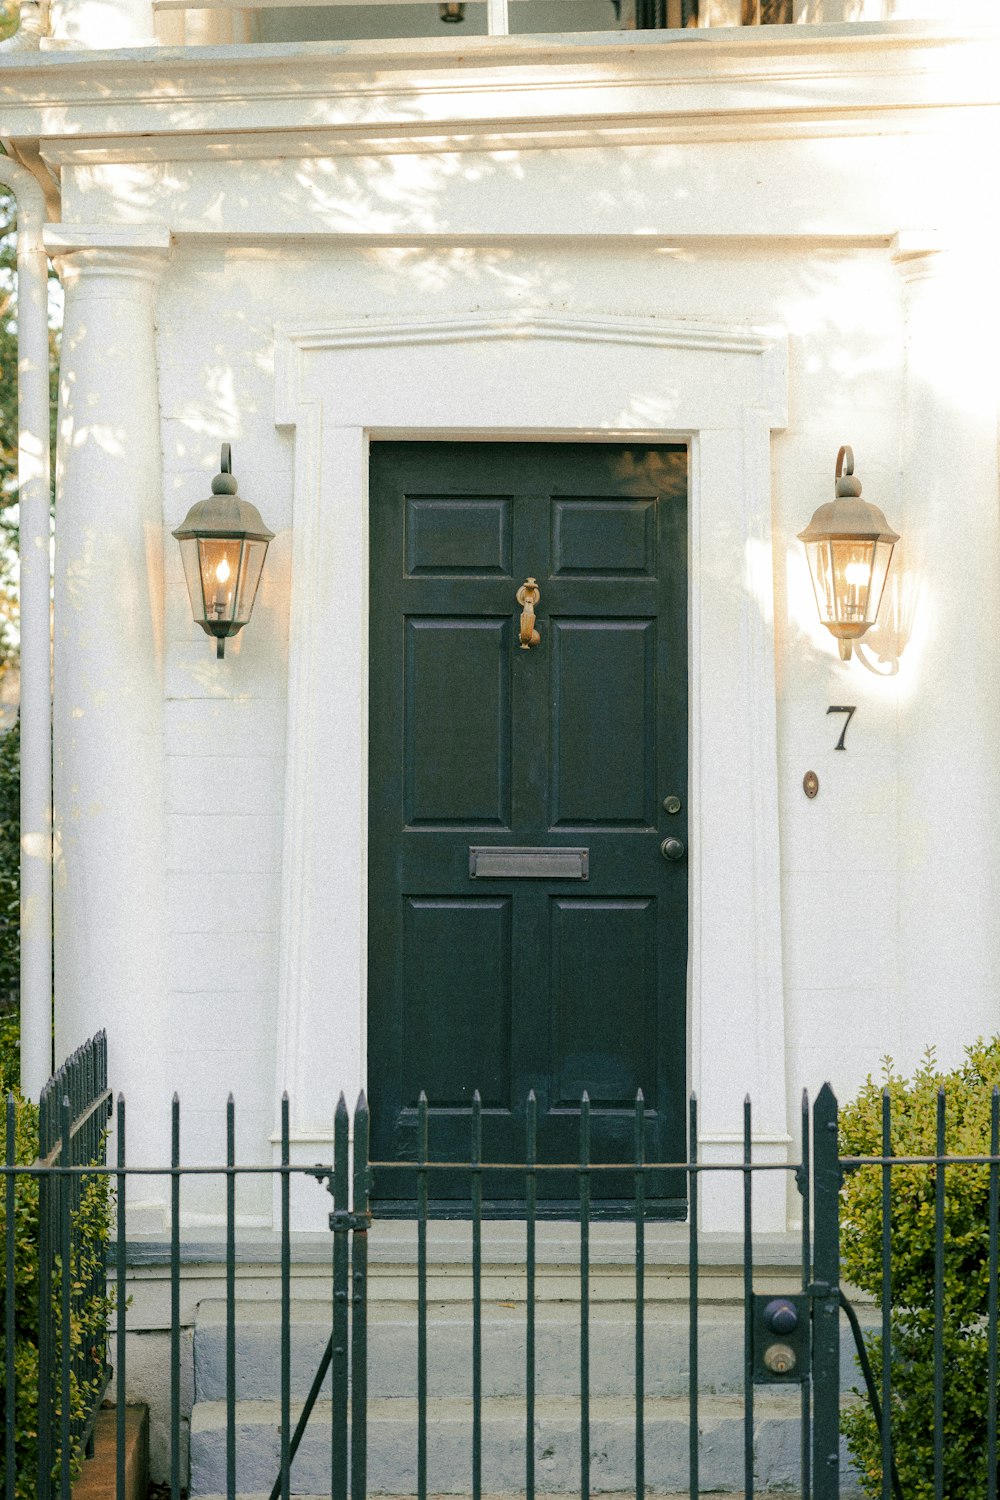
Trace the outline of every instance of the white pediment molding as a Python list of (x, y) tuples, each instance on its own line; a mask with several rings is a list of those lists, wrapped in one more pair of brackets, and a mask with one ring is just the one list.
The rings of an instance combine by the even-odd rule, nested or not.
[(454, 317), (424, 318), (388, 323), (369, 321), (286, 330), (287, 336), (301, 348), (339, 348), (464, 341), (487, 338), (536, 338), (569, 341), (625, 343), (665, 348), (693, 348), (733, 353), (765, 354), (774, 342), (774, 336), (756, 329), (706, 323), (691, 319), (630, 318), (552, 314), (544, 311), (502, 309)]
[(302, 357), (326, 350), (370, 350), (504, 340), (628, 346), (691, 352), (719, 356), (745, 356), (758, 362), (759, 390), (754, 405), (774, 431), (787, 425), (787, 333), (782, 329), (716, 323), (694, 318), (673, 319), (602, 314), (566, 314), (527, 308), (481, 309), (461, 316), (409, 317), (390, 321), (370, 319), (287, 327), (276, 329), (276, 425), (295, 425), (303, 402), (308, 400)]

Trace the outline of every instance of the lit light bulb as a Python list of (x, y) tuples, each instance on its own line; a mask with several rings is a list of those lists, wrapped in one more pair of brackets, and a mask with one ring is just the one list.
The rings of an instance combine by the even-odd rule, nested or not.
[(847, 583), (853, 586), (862, 587), (868, 584), (870, 570), (868, 564), (862, 561), (854, 561), (847, 564), (845, 571), (845, 578)]
[(231, 569), (227, 559), (224, 555), (215, 570), (216, 582), (216, 588), (213, 603), (214, 612), (217, 618), (221, 619), (225, 614), (227, 602), (227, 595), (226, 586), (231, 574)]

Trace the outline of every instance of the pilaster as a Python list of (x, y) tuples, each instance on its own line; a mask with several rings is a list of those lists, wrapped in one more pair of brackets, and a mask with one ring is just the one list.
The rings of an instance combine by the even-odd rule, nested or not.
[(951, 1062), (960, 1043), (997, 1030), (996, 1000), (1000, 968), (1000, 674), (996, 668), (1000, 621), (1000, 522), (998, 518), (997, 411), (998, 387), (997, 334), (1000, 329), (995, 272), (982, 256), (952, 248), (932, 236), (899, 235), (893, 254), (905, 287), (906, 354), (899, 521), (903, 586), (914, 601), (914, 629), (900, 671), (900, 1051), (911, 1065), (924, 1045), (951, 1039)]

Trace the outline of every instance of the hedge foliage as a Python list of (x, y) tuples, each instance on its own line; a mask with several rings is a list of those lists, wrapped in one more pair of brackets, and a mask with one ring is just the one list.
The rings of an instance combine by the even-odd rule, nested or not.
[[(985, 1324), (989, 1286), (989, 1168), (962, 1165), (945, 1168), (944, 1299), (944, 1494), (958, 1498), (986, 1495), (988, 1350)], [(893, 1450), (905, 1500), (934, 1500), (934, 1272), (936, 1167), (923, 1165), (892, 1167), (890, 1298)], [(964, 1063), (950, 1073), (939, 1072), (932, 1051), (909, 1081), (896, 1074), (888, 1062), (881, 1082), (869, 1078), (857, 1098), (840, 1113), (840, 1148), (843, 1155), (880, 1155), (882, 1151), (882, 1096), (885, 1089), (891, 1101), (891, 1150), (897, 1156), (936, 1155), (937, 1095), (943, 1085), (946, 1099), (946, 1154), (973, 1155), (989, 1153), (992, 1092), (1000, 1083), (1000, 1036), (968, 1047)], [(881, 1168), (871, 1167), (849, 1172), (842, 1191), (842, 1263), (844, 1278), (883, 1304)], [(866, 1495), (882, 1495), (881, 1440), (866, 1400), (845, 1413), (841, 1422)], [(883, 1352), (881, 1334), (866, 1336), (876, 1380), (881, 1387)]]
[[(39, 1256), (39, 1189), (36, 1177), (18, 1176), (14, 1220), (15, 1251), (15, 1297), (16, 1447), (15, 1500), (37, 1500), (38, 1392), (38, 1336), (40, 1285)], [(104, 1293), (104, 1247), (110, 1234), (112, 1203), (106, 1177), (84, 1178), (79, 1205), (72, 1215), (74, 1227), (70, 1274), (74, 1300), (69, 1329), (73, 1358), (83, 1349), (97, 1353), (97, 1368), (102, 1366), (113, 1299)], [(38, 1111), (35, 1105), (16, 1094), (16, 1161), (29, 1166), (38, 1154)], [(100, 1375), (87, 1382), (74, 1368), (71, 1378), (71, 1415), (75, 1421), (88, 1415), (100, 1394)], [(55, 1337), (54, 1360), (58, 1370), (63, 1337), (59, 1317), (63, 1266), (57, 1262), (52, 1284)], [(0, 1257), (0, 1370), (5, 1369), (6, 1342), (3, 1312), (6, 1294), (6, 1256)], [(5, 1192), (0, 1194), (0, 1245), (6, 1246), (7, 1208)], [(4, 1429), (10, 1392), (0, 1381), (0, 1436)], [(3, 1445), (0, 1440), (0, 1491), (6, 1478)], [(6, 1107), (0, 1119), (0, 1143), (6, 1141)], [(79, 1455), (71, 1467), (75, 1479), (83, 1459)], [(56, 1395), (56, 1443), (61, 1405)], [(61, 1466), (57, 1460), (52, 1475), (58, 1480)], [(87, 1293), (94, 1285), (101, 1290)]]
[[(16, 1500), (37, 1500), (39, 1266), (38, 1179), (26, 1176), (17, 1178), (13, 1228), (15, 1252), (15, 1287)], [(113, 1302), (104, 1292), (104, 1248), (110, 1232), (112, 1201), (106, 1178), (84, 1178), (79, 1205), (74, 1213), (73, 1254), (69, 1271), (74, 1295), (69, 1335), (73, 1354), (84, 1348), (103, 1354)], [(0, 737), (0, 1000), (17, 991), (19, 972), (19, 725)], [(0, 1102), (12, 1091), (15, 1104), (16, 1163), (29, 1166), (38, 1155), (38, 1109), (19, 1094), (18, 1013), (0, 1014)], [(88, 1383), (74, 1372), (71, 1381), (71, 1414), (76, 1420), (90, 1411), (99, 1392), (99, 1378)], [(4, 1317), (6, 1290), (6, 1256), (0, 1253), (0, 1371), (5, 1370), (6, 1348)], [(61, 1298), (62, 1266), (57, 1263), (52, 1289), (56, 1334), (54, 1357), (57, 1364), (61, 1356), (61, 1332), (58, 1316)], [(7, 1220), (6, 1191), (0, 1192), (0, 1248), (6, 1248)], [(4, 1431), (9, 1393), (0, 1377), (0, 1436)], [(6, 1108), (0, 1106), (0, 1152), (6, 1142)], [(3, 1444), (0, 1440), (0, 1492), (6, 1479)], [(81, 1460), (73, 1465), (75, 1478)], [(52, 1473), (59, 1476), (58, 1462)]]

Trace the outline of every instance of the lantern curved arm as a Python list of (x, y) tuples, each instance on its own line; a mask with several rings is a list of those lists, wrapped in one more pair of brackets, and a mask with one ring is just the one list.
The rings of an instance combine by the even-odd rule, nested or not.
[(836, 462), (835, 479), (841, 479), (845, 474), (851, 477), (854, 473), (854, 459), (853, 450), (850, 445), (842, 445), (839, 449)]
[(887, 659), (879, 657), (879, 661), (886, 661), (886, 666), (884, 670), (874, 664), (868, 658), (869, 644), (862, 639), (852, 641), (854, 655), (866, 670), (880, 678), (887, 678), (897, 675), (899, 671), (899, 661), (898, 657)]

